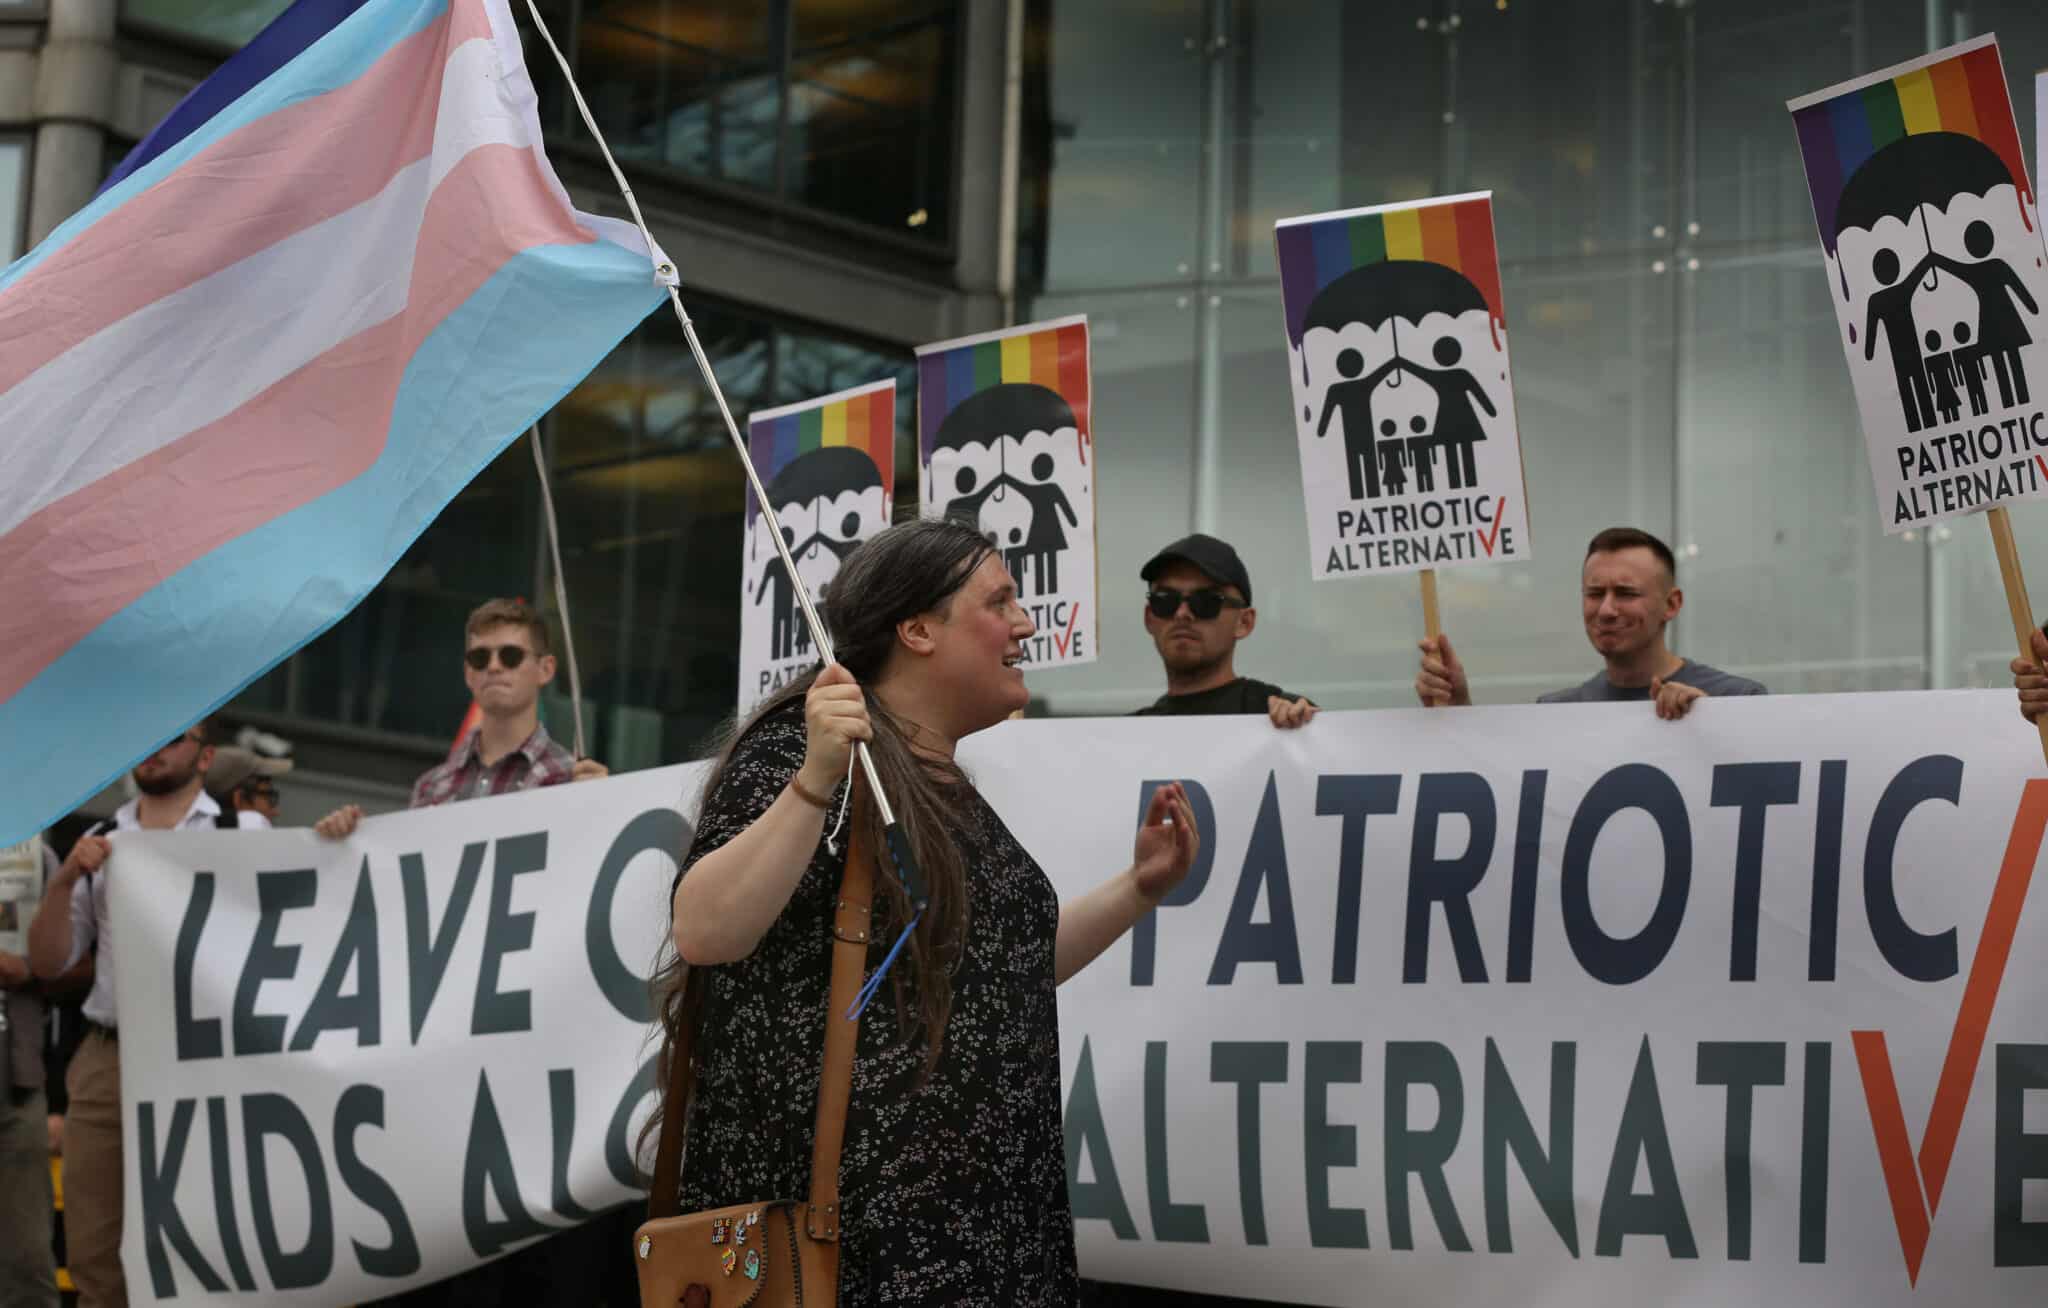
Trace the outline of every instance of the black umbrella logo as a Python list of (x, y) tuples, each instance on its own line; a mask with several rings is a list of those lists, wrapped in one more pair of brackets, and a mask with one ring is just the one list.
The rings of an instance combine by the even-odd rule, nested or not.
[[(848, 495), (858, 496), (884, 488), (880, 470), (866, 450), (850, 446), (827, 446), (801, 454), (782, 468), (767, 485), (768, 499), (777, 509), (792, 558), (806, 575), (815, 579), (814, 591), (822, 595), (842, 560), (861, 539), (863, 528), (870, 524)], [(801, 618), (792, 580), (778, 557), (771, 555), (755, 586), (751, 603), (758, 605), (773, 591), (770, 657), (776, 661), (809, 654), (811, 646), (808, 628)], [(750, 562), (760, 557), (758, 536), (750, 553)], [(881, 515), (876, 516), (872, 525), (881, 526)]]
[(934, 435), (926, 496), (929, 503), (944, 505), (941, 516), (966, 523), (991, 540), (1023, 594), (1046, 595), (1058, 592), (1059, 558), (1070, 546), (1066, 527), (1080, 527), (1079, 515), (1057, 477), (1057, 460), (1043, 451), (1026, 462), (1011, 462), (1026, 435), (1078, 430), (1072, 406), (1057, 391), (1033, 382), (995, 384), (970, 396), (946, 414)]
[(1321, 415), (1306, 410), (1303, 417), (1315, 420), (1317, 437), (1327, 436), (1333, 418), (1341, 422), (1350, 495), (1354, 501), (1435, 489), (1439, 450), (1449, 491), (1477, 487), (1476, 444), (1486, 438), (1479, 414), (1494, 417), (1498, 410), (1466, 365), (1464, 344), (1451, 332), (1421, 333), (1416, 327), (1433, 312), (1455, 319), (1475, 309), (1492, 317), (1479, 287), (1457, 270), (1428, 261), (1402, 260), (1370, 263), (1336, 277), (1310, 300), (1303, 332), (1320, 327), (1338, 334), (1357, 323), (1374, 332), (1391, 323), (1392, 356), (1368, 373), (1364, 353), (1350, 345), (1336, 352), (1331, 378), (1311, 377), (1308, 351), (1303, 351), (1303, 381), (1310, 387), (1324, 381)]
[[(1948, 211), (1959, 197), (1987, 198), (1998, 186), (2018, 187), (2000, 155), (1977, 138), (1953, 132), (1930, 132), (1900, 138), (1871, 155), (1844, 184), (1828, 244), (1836, 256), (1841, 292), (1848, 303), (1859, 289), (1869, 294), (1861, 328), (1852, 320), (1848, 329), (1851, 344), (1861, 343), (1864, 360), (1874, 360), (1880, 334), (1890, 357), (1906, 429), (1911, 432), (1959, 421), (1965, 403), (1975, 419), (1990, 413), (1989, 388), (1995, 383), (2002, 408), (2028, 403), (2030, 392), (2021, 350), (2034, 341), (2026, 320), (2040, 312), (2037, 301), (1998, 250), (1998, 234), (1990, 220), (1976, 215), (1955, 232)], [(1843, 236), (1855, 231), (1872, 239), (1858, 242), (1855, 276), (1842, 250)]]

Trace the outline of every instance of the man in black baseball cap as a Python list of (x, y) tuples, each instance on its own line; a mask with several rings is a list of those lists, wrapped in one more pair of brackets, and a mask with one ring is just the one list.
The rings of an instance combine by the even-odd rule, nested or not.
[(1163, 548), (1139, 572), (1148, 587), (1144, 623), (1162, 658), (1168, 681), (1167, 693), (1137, 715), (1188, 715), (1264, 713), (1280, 728), (1300, 727), (1318, 711), (1312, 702), (1273, 685), (1238, 675), (1234, 667), (1234, 647), (1253, 632), (1256, 620), (1249, 574), (1234, 548), (1213, 536), (1195, 533)]

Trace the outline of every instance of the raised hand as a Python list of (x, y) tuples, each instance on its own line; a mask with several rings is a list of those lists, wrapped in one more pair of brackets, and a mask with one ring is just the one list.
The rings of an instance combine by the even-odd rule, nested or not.
[(1155, 905), (1186, 877), (1200, 849), (1200, 834), (1185, 789), (1177, 782), (1158, 788), (1152, 796), (1135, 841), (1132, 873), (1140, 896), (1146, 904)]

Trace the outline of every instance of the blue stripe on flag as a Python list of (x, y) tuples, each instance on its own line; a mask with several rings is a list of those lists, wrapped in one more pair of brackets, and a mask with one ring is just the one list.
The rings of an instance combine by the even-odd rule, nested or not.
[(579, 245), (537, 247), (515, 256), (422, 343), (399, 387), (388, 443), (376, 462), (357, 479), (222, 546), (167, 578), (73, 647), (0, 708), (0, 739), (7, 742), (10, 782), (0, 789), (0, 844), (24, 839), (93, 796), (166, 739), (221, 704), (343, 617), (380, 581), (445, 505), (518, 435), (569, 392), (665, 295), (651, 280), (646, 257), (601, 240)]
[(121, 162), (100, 189), (102, 193), (205, 125), (213, 117), (313, 45), (360, 8), (368, 0), (298, 0), (209, 77), (192, 90)]
[(33, 250), (0, 273), (0, 292), (85, 230), (215, 142), (277, 110), (346, 85), (362, 75), (394, 45), (430, 25), (448, 8), (449, 0), (370, 0), (283, 68), (182, 139), (105, 191), (58, 227)]

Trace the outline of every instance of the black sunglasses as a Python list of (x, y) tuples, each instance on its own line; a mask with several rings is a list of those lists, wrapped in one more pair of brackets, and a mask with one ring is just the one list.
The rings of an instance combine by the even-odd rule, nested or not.
[[(495, 651), (502, 667), (509, 671), (518, 668), (530, 652), (523, 646), (509, 644), (496, 647)], [(490, 665), (493, 651), (490, 646), (478, 646), (467, 650), (464, 657), (469, 669), (483, 671)]]
[(1154, 588), (1147, 593), (1147, 604), (1152, 615), (1161, 619), (1172, 619), (1184, 601), (1195, 620), (1206, 621), (1216, 618), (1225, 607), (1241, 608), (1246, 606), (1245, 601), (1228, 595), (1215, 588), (1206, 588), (1187, 592), (1183, 592), (1168, 588)]

